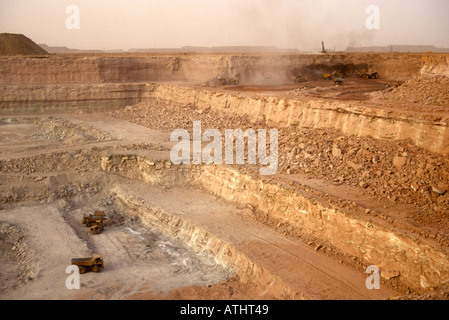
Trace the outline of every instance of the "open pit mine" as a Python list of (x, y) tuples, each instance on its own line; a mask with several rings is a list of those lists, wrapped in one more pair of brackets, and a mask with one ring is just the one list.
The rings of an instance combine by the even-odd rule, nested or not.
[[(320, 300), (449, 299), (449, 54), (363, 53), (293, 54), (284, 53), (204, 54), (182, 53), (128, 53), (120, 54), (48, 54), (0, 57), (0, 299), (316, 299)], [(201, 122), (202, 130), (215, 129), (224, 134), (227, 129), (277, 130), (277, 170), (272, 175), (260, 175), (261, 164), (248, 162), (248, 139), (243, 163), (172, 163), (170, 153), (177, 142), (169, 138), (175, 129), (184, 129), (192, 138), (194, 121)], [(83, 216), (104, 211), (108, 220), (97, 220), (97, 235), (82, 223)], [(72, 260), (83, 270), (78, 289), (67, 285)], [(199, 148), (207, 148), (208, 142), (203, 140)]]

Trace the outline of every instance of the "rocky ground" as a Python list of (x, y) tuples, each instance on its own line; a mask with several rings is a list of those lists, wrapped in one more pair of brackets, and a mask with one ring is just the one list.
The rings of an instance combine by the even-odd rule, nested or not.
[(35, 270), (36, 266), (33, 257), (34, 252), (24, 240), (23, 242), (23, 234), (18, 228), (5, 222), (0, 221), (0, 264), (2, 267), (0, 270), (0, 290), (13, 290), (19, 286), (27, 283), (36, 276)]
[[(324, 130), (289, 128), (279, 128), (279, 173), (288, 175), (303, 174), (310, 178), (327, 180), (335, 185), (348, 185), (362, 189), (373, 198), (378, 199), (387, 204), (411, 204), (420, 208), (419, 214), (409, 213), (407, 218), (418, 224), (436, 228), (447, 236), (449, 207), (449, 162), (446, 157), (419, 148), (408, 141), (384, 141), (366, 137), (346, 136), (336, 130), (328, 129)], [(252, 123), (244, 117), (218, 115), (208, 110), (200, 110), (188, 105), (181, 105), (153, 100), (120, 111), (110, 112), (111, 116), (130, 121), (147, 127), (164, 131), (171, 131), (178, 128), (183, 128), (191, 132), (193, 121), (201, 121), (203, 130), (207, 128), (214, 128), (219, 130), (241, 128), (267, 128), (263, 123)]]
[(385, 92), (377, 94), (381, 99), (405, 102), (415, 104), (420, 104), (434, 106), (449, 106), (449, 78), (445, 76), (417, 76), (401, 85), (397, 87), (392, 87)]

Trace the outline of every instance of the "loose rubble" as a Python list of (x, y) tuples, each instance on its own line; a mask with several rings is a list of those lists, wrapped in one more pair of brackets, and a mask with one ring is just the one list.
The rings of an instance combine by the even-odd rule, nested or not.
[(408, 103), (438, 106), (449, 106), (449, 77), (445, 76), (418, 76), (397, 87), (392, 87), (384, 92), (378, 94), (379, 98), (385, 100), (399, 101)]
[[(337, 185), (346, 185), (360, 187), (371, 196), (387, 203), (398, 204), (413, 204), (422, 208), (422, 214), (410, 218), (415, 221), (448, 230), (449, 198), (448, 188), (449, 174), (449, 162), (445, 156), (429, 152), (408, 141), (383, 141), (368, 137), (347, 136), (336, 130), (329, 129), (323, 130), (288, 127), (279, 129), (279, 173), (292, 175), (297, 174), (305, 174), (310, 178), (327, 180)], [(147, 127), (165, 131), (171, 131), (178, 128), (187, 129), (191, 134), (193, 121), (201, 121), (203, 128), (228, 129), (268, 128), (264, 123), (252, 123), (245, 117), (218, 115), (209, 110), (199, 110), (191, 105), (183, 105), (154, 100), (134, 106), (133, 112), (121, 111), (110, 112), (111, 116), (130, 121)]]
[(0, 291), (5, 290), (13, 290), (17, 288), (17, 286), (25, 284), (32, 280), (36, 275), (35, 271), (36, 267), (33, 256), (33, 251), (26, 242), (21, 231), (14, 226), (8, 224), (0, 221), (0, 260), (2, 267), (0, 270)]

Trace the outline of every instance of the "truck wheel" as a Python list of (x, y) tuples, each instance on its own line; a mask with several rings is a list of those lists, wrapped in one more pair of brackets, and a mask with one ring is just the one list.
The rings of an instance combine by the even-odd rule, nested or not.
[(79, 272), (80, 274), (84, 274), (86, 271), (86, 270), (83, 266), (79, 266)]
[(92, 271), (96, 273), (100, 271), (100, 268), (99, 267), (95, 265), (94, 267), (93, 265)]

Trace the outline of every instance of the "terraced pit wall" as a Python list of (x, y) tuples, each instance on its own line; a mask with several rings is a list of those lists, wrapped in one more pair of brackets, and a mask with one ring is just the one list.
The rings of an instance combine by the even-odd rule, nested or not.
[(294, 80), (299, 73), (311, 76), (326, 72), (339, 71), (345, 73), (351, 73), (357, 70), (363, 72), (379, 72), (385, 79), (406, 80), (420, 72), (423, 62), (423, 56), (418, 54), (378, 54), (336, 53), (327, 55), (317, 54), (198, 54), (121, 55), (66, 55), (62, 54), (36, 57), (6, 57), (0, 58), (0, 84), (41, 84), (90, 83), (140, 82), (163, 81), (183, 81), (199, 83), (218, 77), (233, 77), (239, 74), (243, 83), (277, 82), (289, 79)]
[(296, 291), (291, 288), (280, 278), (264, 268), (255, 263), (246, 255), (230, 243), (228, 243), (206, 230), (201, 226), (159, 209), (143, 204), (141, 199), (130, 196), (128, 193), (120, 188), (112, 188), (110, 191), (115, 198), (116, 203), (123, 208), (123, 212), (132, 212), (138, 216), (140, 221), (147, 227), (151, 229), (156, 229), (163, 233), (168, 237), (177, 239), (199, 253), (211, 254), (214, 258), (214, 262), (226, 269), (232, 268), (243, 283), (250, 283), (263, 292), (268, 292), (278, 299), (307, 299), (301, 293)]
[(92, 85), (88, 84), (62, 85), (48, 85), (43, 87), (35, 85), (23, 86), (0, 86), (1, 95), (0, 100), (1, 114), (13, 114), (19, 112), (57, 112), (78, 110), (110, 110), (126, 106), (131, 106), (147, 99), (159, 99), (180, 104), (189, 104), (203, 110), (211, 109), (221, 114), (248, 116), (251, 121), (258, 122), (262, 121), (276, 128), (295, 126), (302, 128), (336, 128), (346, 135), (369, 136), (379, 139), (394, 140), (404, 140), (409, 139), (418, 146), (433, 152), (444, 154), (449, 154), (449, 118), (448, 114), (416, 112), (405, 113), (389, 108), (379, 108), (373, 103), (334, 101), (319, 99), (284, 99), (276, 97), (251, 96), (234, 93), (225, 93), (212, 89), (198, 89), (186, 86), (153, 83), (125, 84), (108, 84)]
[[(156, 157), (103, 150), (98, 153), (88, 151), (45, 155), (29, 158), (2, 160), (0, 166), (2, 174), (14, 174), (39, 172), (39, 174), (63, 172), (68, 168), (90, 172), (89, 189), (114, 195), (128, 207), (138, 212), (143, 222), (183, 241), (199, 251), (205, 250), (215, 255), (216, 262), (224, 266), (232, 266), (242, 277), (243, 281), (250, 281), (251, 277), (262, 277), (268, 282), (277, 281), (277, 288), (284, 287), (280, 280), (272, 277), (228, 244), (222, 243), (213, 235), (187, 221), (150, 207), (117, 189), (109, 182), (111, 174), (167, 188), (193, 186), (213, 194), (240, 207), (244, 204), (247, 214), (289, 236), (305, 242), (320, 243), (346, 261), (355, 259), (365, 268), (369, 265), (378, 265), (383, 281), (395, 281), (405, 288), (417, 289), (431, 287), (449, 279), (449, 240), (439, 236), (435, 237), (418, 228), (374, 213), (367, 215), (363, 207), (310, 191), (299, 186), (270, 178), (263, 178), (246, 169), (230, 166), (175, 166), (162, 154)], [(17, 203), (25, 204), (31, 201), (46, 201), (73, 196), (78, 190), (86, 189), (86, 182), (81, 178), (71, 182), (63, 176), (51, 177), (43, 185), (40, 179), (30, 176), (31, 182), (24, 181), (24, 186), (0, 191), (0, 202), (2, 206)], [(292, 297), (293, 293), (286, 286), (282, 296)]]
[(262, 121), (273, 127), (283, 127), (296, 126), (302, 128), (334, 128), (340, 130), (346, 135), (369, 136), (379, 139), (396, 140), (410, 139), (418, 146), (434, 152), (445, 154), (449, 154), (449, 119), (448, 114), (406, 113), (386, 108), (378, 108), (374, 103), (367, 103), (336, 101), (332, 101), (321, 99), (286, 99), (275, 97), (248, 96), (231, 93), (225, 93), (209, 89), (196, 89), (171, 85), (160, 84), (156, 85), (151, 97), (183, 104), (191, 104), (202, 110), (211, 109), (219, 113), (248, 116), (251, 121), (257, 122)]
[[(40, 57), (13, 57), (0, 59), (0, 113), (35, 112), (51, 112), (77, 110), (105, 110), (132, 105), (153, 98), (194, 105), (200, 109), (212, 108), (218, 112), (248, 116), (253, 120), (264, 120), (270, 125), (279, 127), (294, 126), (313, 128), (336, 128), (347, 134), (393, 140), (410, 139), (417, 145), (438, 153), (447, 154), (449, 150), (448, 115), (403, 113), (387, 108), (377, 108), (376, 104), (323, 100), (280, 99), (275, 97), (264, 97), (222, 92), (214, 89), (199, 89), (194, 85), (218, 77), (230, 77), (240, 74), (243, 83), (273, 83), (291, 81), (299, 73), (331, 72), (337, 70), (345, 72), (377, 70), (385, 79), (409, 79), (419, 74), (438, 75), (449, 75), (449, 55), (389, 54), (354, 54), (304, 55), (272, 54), (260, 55), (198, 55), (194, 54), (176, 55), (135, 56), (70, 56), (60, 55)], [(166, 82), (178, 82), (173, 85)]]
[(277, 288), (284, 288), (281, 297), (298, 298), (282, 281), (250, 260), (242, 253), (213, 235), (187, 220), (147, 205), (109, 182), (113, 178), (111, 174), (167, 188), (193, 186), (215, 195), (240, 207), (244, 204), (249, 215), (291, 237), (306, 242), (318, 243), (328, 248), (345, 261), (358, 261), (364, 269), (371, 264), (379, 267), (383, 281), (393, 281), (403, 287), (417, 290), (437, 285), (449, 279), (449, 239), (434, 237), (415, 227), (373, 213), (367, 215), (364, 208), (309, 191), (296, 185), (260, 177), (249, 170), (228, 166), (173, 166), (169, 160), (159, 160), (147, 155), (122, 154), (116, 152), (102, 151), (95, 155), (90, 152), (50, 154), (32, 159), (1, 160), (2, 173), (20, 173), (24, 167), (29, 172), (49, 173), (54, 174), (69, 167), (75, 170), (87, 170), (94, 179), (69, 181), (64, 175), (52, 177), (46, 183), (32, 177), (21, 187), (1, 191), (1, 205), (24, 204), (34, 201), (46, 201), (73, 196), (79, 190), (85, 190), (87, 181), (91, 191), (112, 195), (126, 207), (138, 213), (142, 222), (184, 242), (197, 251), (205, 251), (214, 255), (217, 263), (225, 267), (232, 266), (241, 277), (242, 281), (248, 282), (257, 278), (266, 281), (259, 283), (261, 287), (274, 281)]
[[(174, 166), (168, 161), (156, 161), (146, 157), (123, 155), (115, 155), (101, 158), (101, 168), (106, 171), (154, 184), (170, 187), (186, 183), (196, 186), (237, 205), (245, 204), (255, 218), (284, 232), (288, 235), (304, 240), (313, 239), (350, 259), (357, 259), (366, 267), (370, 265), (378, 266), (384, 279), (390, 281), (399, 281), (402, 286), (414, 289), (425, 288), (439, 284), (449, 278), (449, 268), (447, 263), (449, 256), (449, 241), (445, 239), (435, 239), (421, 230), (401, 222), (390, 219), (366, 215), (364, 208), (358, 207), (345, 208), (337, 199), (331, 200), (312, 195), (301, 189), (275, 180), (262, 178), (249, 172), (243, 172), (229, 166)], [(171, 222), (166, 224), (159, 221), (163, 228), (172, 228), (175, 234), (181, 233), (183, 222)], [(222, 252), (214, 252), (221, 260), (235, 265), (235, 260), (229, 261), (230, 257)], [(162, 213), (154, 214), (147, 211), (149, 220), (159, 220)], [(186, 242), (192, 243), (192, 238)], [(243, 270), (238, 265), (237, 270)]]
[(145, 83), (132, 84), (128, 83), (109, 83), (91, 84), (88, 83), (84, 84), (49, 84), (43, 85), (39, 84), (23, 85), (0, 85), (0, 112), (3, 114), (9, 114), (35, 112), (98, 111), (103, 111), (112, 110), (141, 102), (148, 92), (152, 90), (153, 86)]

